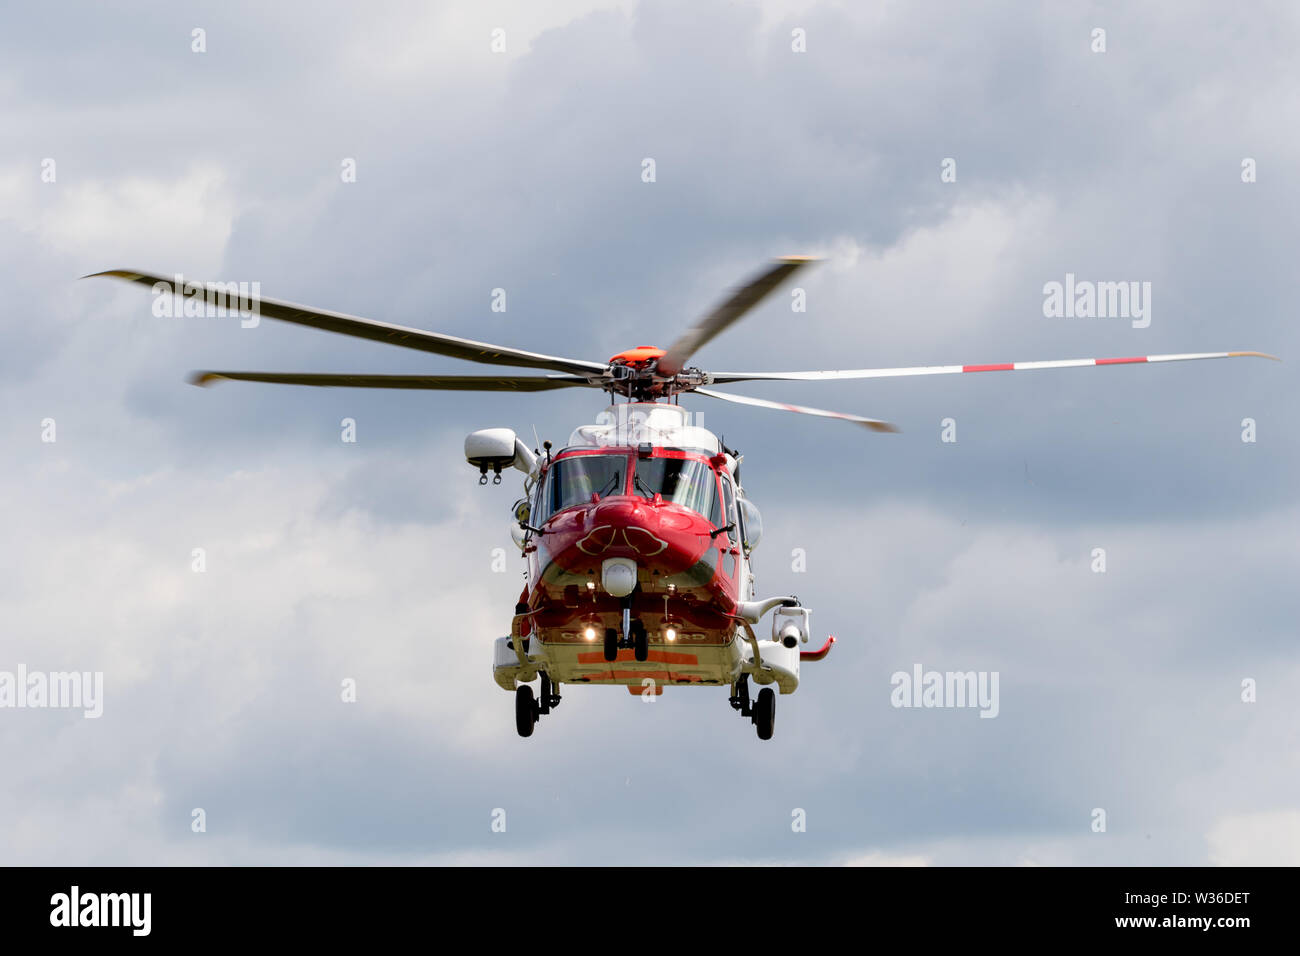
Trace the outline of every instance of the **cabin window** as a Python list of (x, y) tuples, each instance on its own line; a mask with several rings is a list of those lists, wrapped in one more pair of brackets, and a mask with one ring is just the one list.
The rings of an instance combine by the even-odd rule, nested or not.
[(593, 495), (600, 497), (624, 494), (627, 457), (620, 455), (579, 455), (555, 460), (547, 471), (540, 499), (543, 513), (538, 521), (543, 521), (557, 512), (573, 506), (591, 501)]
[(692, 459), (657, 457), (637, 460), (634, 490), (647, 498), (659, 493), (665, 501), (670, 501), (706, 516), (716, 527), (722, 514), (715, 472), (706, 462)]

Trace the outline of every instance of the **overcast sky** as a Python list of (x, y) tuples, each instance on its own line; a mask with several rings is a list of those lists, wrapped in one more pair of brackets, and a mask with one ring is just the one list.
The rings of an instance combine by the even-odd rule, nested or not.
[[(1300, 221), (1300, 14), (1288, 3), (1004, 4), (522, 1), (511, 3), (106, 3), (6, 8), (0, 16), (0, 432), (6, 548), (0, 549), (0, 671), (103, 671), (103, 717), (50, 709), (0, 709), (0, 860), (11, 863), (819, 862), (1173, 864), (1300, 863), (1300, 689), (1296, 400), (1296, 223)], [(510, 396), (317, 390), (234, 383), (204, 391), (184, 383), (193, 368), (474, 373), (470, 364), (276, 323), (153, 316), (148, 289), (77, 277), (117, 266), (260, 284), (263, 295), (598, 362), (631, 345), (664, 344), (771, 255), (824, 256), (800, 281), (806, 313), (783, 291), (697, 356), (708, 370), (857, 368), (1262, 349), (1286, 358), (828, 383), (750, 383), (732, 391), (893, 420), (899, 436), (692, 397), (684, 402), (746, 457), (742, 476), (767, 525), (754, 559), (761, 593), (797, 593), (839, 643), (779, 705), (775, 739), (761, 743), (716, 689), (670, 688), (651, 706), (619, 689), (575, 688), (526, 741), (490, 672), (491, 640), (507, 632), (523, 562), (495, 572), (518, 482), (480, 488), (460, 449), (469, 430), (502, 425), (559, 442), (603, 407), (592, 392)], [(914, 667), (1000, 674), (1000, 711), (893, 708), (890, 675)], [(1151, 283), (1150, 320), (1044, 317), (1044, 284), (1083, 279)]]

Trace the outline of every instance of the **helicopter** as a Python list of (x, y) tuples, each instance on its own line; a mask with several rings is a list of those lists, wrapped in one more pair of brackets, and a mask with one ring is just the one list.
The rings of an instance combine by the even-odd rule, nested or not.
[[(524, 738), (561, 703), (561, 685), (621, 685), (649, 700), (669, 686), (727, 687), (729, 704), (765, 741), (774, 735), (777, 693), (791, 695), (800, 686), (800, 664), (825, 660), (836, 640), (833, 635), (812, 649), (811, 612), (796, 595), (757, 596), (751, 558), (762, 537), (762, 517), (740, 483), (742, 456), (697, 422), (679, 402), (682, 394), (848, 422), (882, 434), (899, 430), (884, 420), (745, 396), (712, 388), (747, 381), (816, 381), (1123, 365), (1273, 355), (1243, 351), (981, 364), (820, 371), (710, 372), (689, 364), (698, 351), (756, 307), (786, 280), (816, 260), (808, 255), (774, 258), (667, 347), (637, 346), (600, 362), (530, 352), (270, 299), (241, 302), (264, 317), (483, 364), (539, 370), (545, 375), (442, 375), (210, 371), (193, 372), (191, 383), (204, 386), (225, 380), (308, 386), (466, 391), (533, 392), (582, 387), (607, 392), (611, 403), (594, 424), (579, 426), (558, 450), (549, 441), (531, 449), (508, 427), (476, 430), (465, 439), (465, 460), (479, 471), (479, 484), (501, 484), (503, 468), (524, 474), (524, 495), (514, 505), (510, 534), (528, 568), (507, 636), (494, 638), (492, 672), (496, 684), (514, 695), (516, 731)], [(129, 269), (93, 274), (151, 286), (154, 292), (210, 304), (234, 283), (198, 283)], [(760, 639), (756, 630), (770, 612), (771, 634)]]

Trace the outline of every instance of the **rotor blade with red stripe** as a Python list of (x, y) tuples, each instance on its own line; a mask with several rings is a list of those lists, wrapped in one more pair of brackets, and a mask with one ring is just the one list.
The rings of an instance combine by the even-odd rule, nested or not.
[(899, 432), (898, 428), (889, 422), (843, 413), (803, 406), (748, 397), (701, 388), (694, 388), (689, 392), (734, 403), (785, 411), (801, 414), (844, 420), (859, 424), (878, 432)]
[(1172, 354), (1130, 357), (1076, 359), (1003, 363), (979, 365), (960, 365), (844, 370), (779, 372), (725, 372), (712, 374), (712, 384), (718, 384), (756, 380), (816, 381), (825, 380), (880, 378), (995, 371), (1008, 371), (1169, 362), (1240, 357), (1257, 357), (1280, 361), (1277, 357), (1266, 353), (1250, 351)]

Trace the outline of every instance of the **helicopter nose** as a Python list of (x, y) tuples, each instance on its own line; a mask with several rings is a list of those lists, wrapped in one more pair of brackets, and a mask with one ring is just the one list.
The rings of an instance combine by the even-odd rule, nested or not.
[(616, 495), (603, 498), (596, 504), (590, 514), (591, 521), (597, 525), (625, 526), (630, 523), (638, 523), (649, 519), (651, 510), (639, 496)]
[(680, 507), (654, 503), (638, 496), (610, 496), (592, 505), (571, 537), (562, 543), (557, 539), (551, 547), (561, 550), (572, 549), (572, 556), (562, 559), (566, 565), (591, 567), (604, 592), (615, 597), (625, 597), (634, 592), (638, 583), (659, 575), (677, 574), (699, 562), (711, 543), (709, 524), (705, 518)]
[[(666, 550), (670, 545), (663, 535), (663, 517), (657, 509), (650, 506), (642, 499), (628, 496), (604, 499), (590, 512), (589, 523), (591, 529), (577, 545), (583, 552), (594, 555), (614, 550), (625, 554), (630, 551), (640, 558), (651, 558)], [(633, 563), (633, 579), (636, 567)]]

